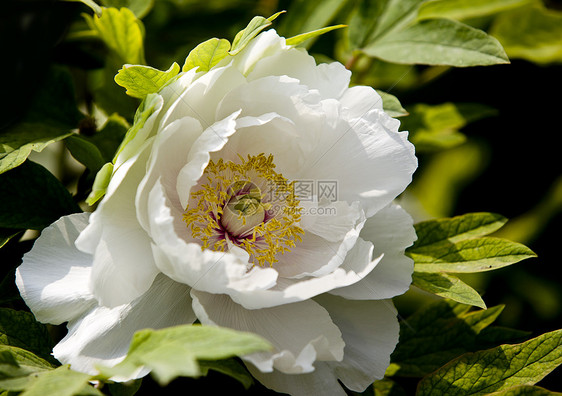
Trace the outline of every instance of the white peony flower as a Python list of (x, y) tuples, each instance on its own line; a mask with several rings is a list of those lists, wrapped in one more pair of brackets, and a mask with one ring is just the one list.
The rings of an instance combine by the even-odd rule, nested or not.
[(410, 216), (392, 202), (407, 186), (418, 163), (406, 132), (398, 132), (399, 122), (384, 113), (380, 96), (370, 86), (349, 87), (350, 73), (340, 63), (318, 64), (303, 50), (287, 46), (273, 29), (260, 34), (239, 54), (225, 58), (208, 72), (187, 71), (169, 85), (147, 98), (130, 138), (118, 156), (108, 190), (95, 213), (65, 216), (44, 231), (17, 271), (17, 286), (39, 321), (55, 324), (68, 323), (68, 334), (54, 349), (54, 357), (80, 371), (96, 374), (95, 364), (111, 365), (123, 360), (134, 332), (143, 328), (159, 328), (198, 321), (205, 325), (216, 325), (256, 333), (270, 341), (276, 349), (242, 357), (251, 373), (268, 388), (296, 395), (345, 395), (338, 379), (348, 388), (359, 392), (383, 375), (398, 339), (398, 321), (390, 298), (408, 290), (414, 263), (403, 252), (416, 239)]

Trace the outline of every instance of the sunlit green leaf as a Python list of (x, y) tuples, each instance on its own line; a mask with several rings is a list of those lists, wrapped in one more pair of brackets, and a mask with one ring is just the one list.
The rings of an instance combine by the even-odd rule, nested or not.
[(24, 229), (41, 229), (49, 225), (64, 215), (82, 211), (74, 201), (66, 189), (50, 172), (40, 165), (28, 161), (22, 165), (5, 173), (0, 176), (0, 227)]
[[(299, 35), (303, 32), (307, 32), (323, 28), (334, 20), (345, 5), (349, 3), (349, 0), (328, 0), (320, 1), (296, 0), (291, 3), (287, 13), (279, 24), (279, 33), (285, 37), (289, 37)], [(335, 21), (336, 23), (343, 21)]]
[(271, 25), (273, 20), (283, 12), (279, 12), (268, 18), (265, 18), (261, 16), (257, 16), (252, 19), (249, 23), (246, 28), (236, 34), (229, 52), (231, 55), (235, 55), (241, 51), (247, 44), (263, 30)]
[(489, 396), (562, 396), (562, 393), (558, 392), (553, 392), (546, 389), (538, 386), (526, 385), (519, 385), (501, 391), (490, 393)]
[(510, 63), (502, 47), (496, 39), (482, 31), (453, 20), (443, 19), (433, 19), (421, 21), (402, 30), (387, 34), (377, 40), (366, 45), (362, 49), (367, 55), (379, 58), (390, 62), (407, 64), (447, 65), (461, 67)]
[(444, 273), (435, 273), (413, 272), (413, 284), (421, 289), (436, 295), (456, 301), (465, 304), (476, 306), (482, 308), (486, 308), (485, 304), (478, 292), (455, 276)]
[(496, 319), (503, 310), (503, 306), (498, 306), (483, 310), (467, 312), (468, 307), (448, 301), (441, 301), (422, 308), (401, 323), (400, 340), (391, 358), (391, 363), (385, 375), (392, 376), (420, 377), (435, 370), (452, 359), (461, 355), (466, 352), (478, 350), (481, 346), (478, 336), (485, 329)]
[(415, 226), (418, 238), (411, 248), (412, 250), (446, 241), (453, 243), (473, 238), (487, 235), (496, 231), (500, 228), (507, 222), (506, 218), (498, 214), (483, 212), (477, 212), (449, 218), (430, 220), (418, 223)]
[(126, 93), (130, 96), (137, 98), (143, 99), (149, 94), (158, 92), (173, 78), (179, 73), (180, 69), (179, 65), (175, 61), (167, 71), (161, 71), (148, 66), (125, 64), (115, 77), (115, 83), (127, 89)]
[(186, 325), (157, 330), (148, 329), (139, 331), (133, 337), (128, 354), (124, 360), (112, 368), (100, 367), (101, 376), (110, 377), (116, 375), (129, 376), (141, 367), (148, 368), (159, 383), (165, 385), (178, 376), (188, 376), (192, 377), (202, 375), (196, 360), (201, 359), (209, 360), (222, 359), (269, 349), (270, 345), (264, 340), (256, 335), (223, 328), (194, 325)]
[(519, 8), (512, 11), (503, 13), (497, 17), (490, 31), (502, 44), (510, 57), (524, 59), (542, 64), (546, 64), (554, 62), (562, 62), (562, 11), (547, 9), (539, 2), (535, 2), (532, 6)]
[(122, 8), (119, 10), (115, 8), (104, 8), (101, 17), (94, 15), (93, 17), (85, 16), (87, 22), (90, 27), (106, 45), (110, 49), (122, 59), (122, 63), (139, 64), (145, 64), (143, 41), (143, 36), (144, 28), (141, 21), (136, 17), (132, 11), (127, 8)]
[(196, 67), (198, 67), (198, 71), (207, 71), (214, 67), (217, 63), (228, 55), (231, 46), (229, 41), (225, 39), (212, 38), (200, 44), (191, 51), (186, 59), (182, 69), (184, 72)]
[(103, 396), (103, 393), (89, 384), (89, 380), (91, 379), (91, 375), (71, 370), (67, 364), (54, 370), (42, 372), (33, 377), (27, 385), (24, 392), (22, 392), (21, 396), (42, 396), (46, 395), (69, 396), (77, 396), (94, 395)]
[(12, 346), (0, 345), (0, 389), (3, 390), (17, 391), (25, 389), (33, 378), (32, 376), (37, 374), (54, 368), (50, 363), (40, 358), (27, 350)]
[[(388, 378), (383, 378), (383, 379), (375, 381), (372, 386), (374, 392), (374, 396), (407, 396), (407, 392), (394, 381)], [(373, 394), (369, 393), (371, 395)]]
[(487, 271), (496, 269), (516, 263), (522, 260), (536, 256), (531, 250), (524, 245), (500, 238), (484, 237), (452, 243), (447, 241), (409, 250), (408, 255), (415, 261), (415, 272), (440, 272), (467, 273)]
[(348, 25), (335, 25), (315, 30), (310, 32), (297, 35), (286, 39), (286, 44), (289, 45), (296, 46), (310, 39), (324, 34), (330, 31), (346, 27)]
[(393, 117), (400, 117), (408, 115), (408, 112), (404, 109), (399, 101), (395, 96), (385, 92), (378, 90), (376, 92), (380, 95), (383, 102), (383, 108), (386, 113)]
[(533, 385), (542, 379), (549, 373), (562, 363), (562, 329), (541, 335), (522, 344), (510, 345), (502, 345), (498, 347), (473, 353), (468, 353), (452, 361), (433, 373), (423, 378), (419, 384), (417, 394), (421, 396), (429, 395), (433, 396), (454, 394), (459, 395), (478, 395), (505, 390), (518, 385)]
[(434, 0), (423, 4), (420, 8), (418, 14), (418, 19), (447, 18), (460, 20), (491, 15), (529, 3), (535, 0)]
[(97, 173), (92, 188), (91, 192), (85, 201), (89, 205), (91, 206), (104, 196), (106, 192), (113, 173), (114, 168), (113, 163), (109, 162), (104, 165)]
[(101, 0), (101, 3), (106, 7), (113, 7), (119, 9), (125, 7), (129, 9), (134, 13), (137, 18), (142, 18), (148, 14), (154, 5), (155, 0)]

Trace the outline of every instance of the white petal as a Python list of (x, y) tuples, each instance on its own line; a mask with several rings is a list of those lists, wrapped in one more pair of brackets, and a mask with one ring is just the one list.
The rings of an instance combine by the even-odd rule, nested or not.
[(310, 373), (293, 375), (291, 374), (285, 374), (276, 370), (270, 373), (264, 373), (248, 363), (247, 366), (251, 374), (265, 386), (277, 392), (288, 394), (295, 396), (309, 396), (313, 395), (332, 396), (346, 396), (347, 394), (337, 380), (337, 378), (327, 363), (321, 362), (317, 362), (315, 366), (315, 371)]
[(228, 296), (211, 294), (192, 290), (193, 308), (201, 323), (232, 328), (237, 330), (251, 332), (262, 336), (272, 343), (275, 350), (271, 352), (259, 352), (244, 356), (243, 359), (253, 364), (263, 372), (271, 372), (274, 368), (286, 373), (299, 373), (310, 372), (314, 370), (313, 364), (316, 360), (325, 361), (338, 361), (342, 359), (344, 345), (341, 338), (341, 334), (337, 327), (333, 324), (327, 312), (319, 305), (311, 300), (270, 308), (255, 310), (247, 310), (232, 301)]
[(410, 183), (412, 175), (417, 166), (417, 160), (414, 154), (414, 147), (407, 139), (407, 132), (398, 132), (398, 122), (380, 110), (374, 109), (359, 119), (344, 120), (342, 115), (336, 128), (326, 128), (323, 139), (319, 140), (314, 152), (310, 153), (302, 175), (304, 179), (337, 181), (338, 200), (351, 202), (360, 201), (368, 218), (388, 204)]
[(171, 123), (166, 127), (156, 136), (145, 177), (141, 181), (138, 188), (136, 198), (136, 203), (137, 215), (140, 223), (145, 230), (149, 231), (148, 222), (148, 195), (158, 178), (166, 191), (166, 195), (174, 207), (183, 211), (176, 188), (178, 174), (187, 161), (189, 151), (195, 140), (200, 136), (203, 131), (200, 123), (196, 119), (189, 117), (185, 117)]
[(91, 290), (102, 305), (115, 306), (130, 302), (148, 290), (158, 272), (151, 253), (149, 237), (139, 223), (136, 216), (135, 200), (136, 190), (145, 173), (149, 150), (150, 146), (146, 145), (143, 150), (120, 167), (110, 182), (110, 188), (115, 191), (109, 196), (105, 197), (90, 218), (90, 223), (77, 239), (76, 245), (80, 250), (94, 255), (91, 282)]
[(249, 43), (240, 53), (236, 55), (232, 61), (232, 65), (242, 72), (244, 75), (248, 75), (258, 62), (261, 62), (265, 58), (279, 52), (285, 53), (290, 47), (286, 45), (285, 38), (278, 36), (274, 29), (271, 29), (260, 34)]
[(328, 365), (332, 367), (345, 386), (354, 391), (361, 392), (376, 380), (382, 378), (390, 362), (390, 356), (398, 342), (399, 334), (399, 327), (396, 311), (391, 300), (371, 301), (351, 301), (326, 294), (315, 298), (319, 303), (328, 310), (334, 322), (341, 329), (345, 344), (344, 357), (343, 361), (336, 363), (329, 362)]
[(161, 185), (158, 181), (149, 196), (150, 218), (150, 226), (154, 243), (152, 247), (154, 256), (159, 270), (174, 280), (211, 293), (229, 293), (240, 290), (251, 294), (258, 290), (271, 288), (276, 283), (277, 273), (274, 269), (257, 267), (248, 272), (247, 261), (242, 261), (238, 255), (227, 252), (212, 251), (208, 249), (203, 251), (199, 244), (187, 242), (177, 234), (174, 228), (174, 220), (167, 202)]
[(367, 86), (354, 86), (344, 91), (344, 92), (340, 99), (340, 102), (343, 108), (347, 110), (349, 117), (353, 119), (362, 117), (372, 110), (375, 109), (383, 110), (383, 106), (382, 99), (378, 93), (371, 87)]
[(178, 99), (172, 104), (160, 122), (160, 129), (176, 120), (188, 116), (199, 120), (203, 128), (208, 128), (223, 117), (217, 118), (216, 113), (219, 103), (226, 94), (231, 91), (237, 86), (245, 83), (245, 78), (235, 67), (223, 67), (216, 68), (204, 74), (181, 92)]
[(176, 187), (182, 208), (186, 208), (189, 200), (189, 194), (192, 188), (202, 175), (210, 159), (210, 153), (218, 151), (222, 149), (228, 141), (229, 137), (236, 132), (236, 119), (240, 114), (241, 110), (237, 110), (226, 117), (206, 128), (203, 132), (194, 142), (189, 151), (186, 164), (179, 172), (176, 183)]
[(26, 253), (23, 258), (23, 264), (16, 270), (16, 283), (24, 300), (39, 321), (46, 323), (59, 324), (75, 318), (96, 304), (96, 300), (89, 290), (89, 280), (93, 257), (80, 251), (75, 247), (74, 242), (78, 235), (87, 226), (89, 214), (84, 213), (62, 217), (43, 231), (30, 252)]
[(364, 215), (357, 201), (350, 205), (344, 201), (335, 202), (319, 205), (315, 202), (300, 201), (300, 205), (304, 208), (300, 223), (305, 232), (311, 232), (331, 242), (335, 242), (343, 240), (348, 232), (356, 227), (358, 223), (364, 221)]
[(351, 299), (381, 299), (390, 298), (402, 294), (407, 291), (410, 285), (413, 268), (413, 260), (403, 254), (407, 247), (412, 245), (416, 238), (412, 218), (399, 205), (389, 205), (367, 220), (361, 232), (361, 237), (373, 243), (375, 247), (374, 256), (385, 255), (375, 269), (359, 282), (348, 287), (333, 290), (330, 293)]
[(193, 323), (195, 316), (191, 307), (191, 300), (188, 287), (173, 281), (163, 275), (159, 275), (149, 290), (131, 303), (112, 308), (97, 306), (86, 313), (81, 317), (69, 322), (67, 336), (54, 347), (54, 356), (64, 364), (71, 364), (72, 369), (92, 374), (98, 373), (94, 365), (101, 365), (112, 366), (122, 360), (126, 354), (133, 334), (140, 329), (149, 328), (157, 329), (176, 325)]

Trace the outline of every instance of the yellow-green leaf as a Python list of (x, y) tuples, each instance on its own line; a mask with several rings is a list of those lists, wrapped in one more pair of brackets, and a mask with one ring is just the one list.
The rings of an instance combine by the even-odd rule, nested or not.
[(212, 38), (198, 45), (191, 51), (186, 59), (182, 69), (184, 72), (196, 67), (198, 67), (198, 71), (208, 71), (217, 64), (221, 60), (227, 56), (231, 47), (229, 41), (225, 39)]

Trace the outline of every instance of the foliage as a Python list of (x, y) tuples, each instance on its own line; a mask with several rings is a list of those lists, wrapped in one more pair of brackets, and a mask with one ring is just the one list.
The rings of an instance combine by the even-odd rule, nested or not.
[[(469, 133), (473, 125), (503, 117), (501, 112), (476, 98), (458, 100), (458, 94), (444, 102), (423, 101), (420, 92), (456, 68), (498, 65), (505, 68), (512, 58), (546, 66), (562, 62), (562, 13), (533, 0), (433, 0), (370, 0), (285, 1), (287, 13), (275, 9), (276, 1), (142, 0), (67, 1), (64, 5), (77, 11), (64, 21), (68, 29), (34, 94), (29, 96), (22, 119), (0, 130), (0, 244), (3, 268), (0, 298), (0, 389), (8, 394), (121, 395), (142, 394), (145, 385), (139, 380), (127, 385), (112, 381), (115, 377), (148, 371), (161, 387), (180, 377), (201, 377), (213, 372), (236, 379), (246, 390), (257, 386), (248, 371), (235, 357), (270, 348), (266, 342), (255, 335), (196, 325), (136, 332), (125, 360), (113, 367), (100, 367), (97, 375), (84, 374), (59, 364), (50, 354), (59, 330), (38, 323), (17, 298), (5, 298), (13, 286), (13, 272), (30, 243), (18, 238), (27, 230), (40, 231), (63, 215), (83, 211), (103, 197), (116, 167), (118, 154), (126, 157), (139, 148), (130, 144), (157, 106), (154, 95), (184, 71), (207, 71), (247, 46), (260, 32), (273, 27), (286, 36), (288, 45), (309, 48), (319, 61), (340, 61), (353, 71), (352, 83), (372, 85), (380, 94), (385, 111), (400, 119), (420, 157), (420, 170), (413, 184), (400, 200), (415, 216), (418, 240), (405, 252), (414, 262), (413, 289), (432, 295), (432, 303), (420, 307), (420, 299), (406, 307), (413, 313), (401, 323), (400, 341), (384, 378), (374, 383), (364, 394), (389, 395), (405, 394), (430, 395), (447, 394), (542, 395), (555, 394), (537, 384), (562, 363), (561, 329), (532, 337), (529, 332), (493, 324), (506, 309), (503, 304), (487, 308), (483, 274), (537, 255), (522, 243), (531, 242), (562, 207), (559, 181), (535, 208), (506, 225), (506, 217), (484, 211), (453, 216), (460, 189), (484, 168), (485, 152)], [(78, 176), (68, 165), (60, 175), (38, 162), (52, 147), (64, 142), (62, 161), (73, 157)], [(23, 19), (24, 13), (16, 6), (13, 17)], [(529, 100), (546, 100), (531, 95)]]

